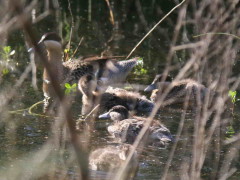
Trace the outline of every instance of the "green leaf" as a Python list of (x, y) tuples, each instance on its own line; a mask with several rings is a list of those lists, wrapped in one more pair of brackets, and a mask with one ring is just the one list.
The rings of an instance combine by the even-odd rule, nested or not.
[(9, 70), (7, 69), (3, 69), (2, 72), (3, 75), (7, 75), (9, 72)]
[(10, 46), (7, 46), (3, 47), (3, 50), (5, 54), (9, 54), (11, 50), (11, 47)]
[(230, 137), (234, 135), (235, 133), (235, 132), (232, 126), (228, 126), (227, 129), (226, 134), (230, 136)]
[(147, 70), (143, 68), (142, 68), (140, 72), (142, 73), (140, 74), (146, 74), (147, 72)]
[(72, 88), (76, 88), (77, 86), (77, 84), (75, 82), (72, 86)]
[(65, 87), (68, 89), (71, 89), (71, 85), (69, 83), (65, 83)]
[(66, 95), (70, 94), (71, 90), (72, 89), (65, 89), (65, 93)]
[(236, 101), (236, 97), (237, 93), (236, 91), (231, 91), (231, 89), (228, 93), (228, 97), (229, 95), (233, 103), (237, 102)]
[(77, 84), (75, 83), (72, 85), (68, 84), (70, 83), (65, 83), (65, 89), (66, 87), (65, 92), (65, 94), (70, 94), (72, 92), (76, 92), (77, 88)]

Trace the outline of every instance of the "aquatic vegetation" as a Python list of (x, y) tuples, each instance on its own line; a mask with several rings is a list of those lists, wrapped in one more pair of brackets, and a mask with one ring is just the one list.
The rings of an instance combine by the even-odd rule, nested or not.
[(228, 93), (228, 94), (231, 99), (232, 103), (234, 103), (238, 100), (236, 98), (237, 92), (238, 91), (231, 91), (231, 89)]
[(77, 91), (77, 83), (72, 84), (72, 85), (69, 83), (65, 83), (65, 94), (68, 94), (73, 93)]
[(0, 59), (1, 57), (0, 66), (0, 70), (2, 75), (6, 75), (10, 72), (8, 71), (14, 70), (14, 63), (11, 58), (15, 53), (15, 50), (12, 50), (10, 46), (4, 46), (0, 52)]
[(133, 74), (138, 75), (136, 76), (146, 75), (148, 73), (147, 69), (144, 68), (144, 63), (142, 58), (139, 58), (137, 65), (134, 67)]
[(233, 136), (233, 134), (234, 136), (236, 132), (235, 131), (233, 127), (232, 126), (228, 126), (226, 132), (227, 137), (229, 138)]

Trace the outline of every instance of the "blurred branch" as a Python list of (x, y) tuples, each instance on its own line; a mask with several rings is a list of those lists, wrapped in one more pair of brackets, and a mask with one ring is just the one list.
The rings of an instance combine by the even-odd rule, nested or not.
[(111, 6), (109, 2), (109, 0), (105, 0), (109, 9), (110, 19), (111, 24), (114, 25), (115, 21), (114, 20), (113, 12)]
[(5, 109), (2, 107), (5, 107), (9, 102), (16, 94), (24, 81), (28, 76), (28, 74), (31, 72), (32, 68), (30, 63), (25, 69), (23, 73), (21, 74), (20, 78), (16, 81), (15, 85), (8, 90), (7, 93), (1, 92), (0, 95), (0, 112)]
[(70, 34), (69, 41), (67, 47), (67, 49), (70, 49), (71, 47), (72, 33), (73, 33), (74, 21), (72, 12), (71, 7), (70, 0), (68, 0), (68, 7), (71, 17), (71, 25)]
[(231, 36), (235, 38), (240, 40), (240, 37), (236, 35), (230, 33), (216, 32), (210, 32), (206, 33), (193, 36), (193, 38), (195, 38), (207, 35), (211, 34), (212, 35), (222, 35)]
[(82, 37), (79, 42), (75, 50), (70, 58), (71, 60), (73, 58), (78, 50), (78, 48), (79, 48), (81, 44), (84, 39), (84, 37)]
[(140, 20), (144, 26), (147, 32), (148, 30), (149, 32), (149, 29), (148, 24), (144, 15), (142, 11), (142, 6), (139, 0), (136, 0), (135, 3), (136, 7)]
[[(14, 17), (13, 17), (10, 19), (5, 20), (5, 22), (0, 24), (0, 34), (5, 32), (6, 31), (10, 31), (15, 28), (18, 28), (20, 24), (18, 23), (19, 19), (19, 18), (20, 17), (16, 16)], [(29, 17), (29, 14), (30, 16), (32, 10), (37, 4), (37, 0), (32, 1), (27, 7), (26, 6), (24, 10), (25, 16), (25, 18)]]
[(16, 12), (19, 16), (20, 21), (19, 21), (23, 29), (29, 37), (29, 39), (35, 50), (35, 51), (38, 55), (42, 61), (44, 66), (46, 69), (49, 75), (52, 86), (56, 94), (60, 101), (60, 106), (62, 111), (63, 117), (63, 119), (66, 119), (70, 133), (71, 141), (75, 151), (79, 165), (81, 176), (82, 179), (87, 180), (88, 178), (88, 157), (84, 154), (86, 154), (82, 148), (79, 140), (81, 140), (76, 132), (76, 127), (72, 117), (69, 103), (67, 103), (67, 99), (64, 95), (63, 91), (62, 91), (60, 86), (55, 79), (55, 75), (52, 70), (50, 66), (48, 61), (44, 55), (43, 50), (39, 47), (37, 43), (37, 39), (33, 32), (32, 27), (30, 23), (26, 18), (26, 15), (19, 1), (15, 0), (11, 0), (14, 8)]
[(185, 49), (197, 48), (198, 47), (204, 45), (204, 42), (200, 41), (199, 42), (186, 44), (175, 46), (172, 47), (173, 51), (177, 51)]
[(48, 10), (46, 11), (45, 11), (34, 19), (33, 20), (33, 24), (36, 23), (40, 22), (42, 20), (51, 14), (52, 13)]
[(30, 61), (32, 69), (32, 85), (35, 90), (37, 90), (38, 89), (37, 84), (37, 69), (36, 64), (34, 58), (35, 57), (34, 53), (31, 53), (30, 56)]
[(170, 152), (169, 157), (166, 163), (163, 174), (161, 178), (163, 180), (165, 180), (167, 176), (169, 168), (170, 168), (172, 160), (173, 160), (174, 154), (175, 154), (178, 142), (182, 133), (182, 131), (183, 129), (186, 116), (188, 104), (189, 95), (187, 96), (186, 97), (185, 104), (183, 112), (181, 116), (181, 118), (178, 128), (175, 141), (172, 147)]

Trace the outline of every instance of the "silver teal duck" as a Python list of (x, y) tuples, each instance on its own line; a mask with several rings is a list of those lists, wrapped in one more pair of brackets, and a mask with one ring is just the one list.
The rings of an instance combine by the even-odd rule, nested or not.
[(104, 93), (97, 93), (96, 91), (96, 87), (98, 87), (97, 82), (95, 81), (93, 76), (87, 75), (85, 76), (79, 80), (79, 88), (83, 95), (82, 100), (82, 114), (84, 115), (88, 113), (98, 104), (99, 104), (99, 112), (102, 113), (109, 110), (113, 107), (117, 105), (121, 105), (127, 108), (128, 110), (133, 111), (137, 114), (142, 114), (146, 115), (150, 114), (154, 107), (154, 103), (149, 100), (144, 96), (143, 96), (137, 92), (133, 92), (129, 91), (119, 88), (108, 87)]
[[(121, 166), (126, 159), (131, 149), (133, 148), (132, 145), (126, 144), (121, 144), (117, 145), (110, 145), (100, 148), (97, 149), (91, 152), (89, 158), (89, 166), (91, 170), (109, 171), (116, 172)], [(128, 173), (126, 174), (129, 178), (133, 178), (138, 169), (138, 156), (136, 151), (135, 151), (132, 157), (128, 166)]]
[[(60, 36), (54, 32), (50, 32), (43, 35), (41, 39), (38, 44), (40, 46), (45, 48), (46, 52), (47, 59), (52, 70), (55, 75), (55, 79), (58, 84), (64, 85), (65, 82), (72, 83), (77, 82), (83, 76), (87, 74), (94, 75), (96, 78), (101, 80), (102, 84), (106, 86), (112, 83), (117, 83), (124, 80), (127, 75), (136, 64), (137, 64), (138, 58), (134, 58), (129, 60), (117, 61), (112, 57), (94, 57), (83, 59), (77, 59), (71, 60), (64, 62), (62, 60), (63, 55), (62, 50), (62, 45)], [(43, 89), (45, 100), (45, 110), (49, 105), (49, 100), (55, 98), (55, 93), (53, 89), (49, 75), (45, 67), (43, 73)]]
[(194, 80), (190, 79), (185, 79), (177, 81), (171, 81), (171, 78), (167, 77), (166, 81), (162, 81), (163, 78), (161, 74), (158, 74), (153, 81), (144, 91), (147, 92), (153, 91), (150, 98), (152, 102), (157, 102), (166, 91), (169, 87), (170, 89), (166, 95), (161, 105), (164, 106), (176, 104), (183, 104), (186, 100), (187, 97), (188, 99), (188, 106), (193, 107), (200, 103), (202, 103), (206, 94), (211, 93), (208, 88)]
[[(98, 117), (101, 119), (106, 119), (106, 118), (110, 119), (114, 121), (114, 123), (107, 128), (109, 133), (115, 138), (119, 141), (123, 143), (128, 143), (132, 144), (135, 140), (139, 133), (143, 127), (147, 119), (142, 117), (135, 116), (131, 117), (129, 117), (129, 111), (124, 106), (118, 105), (119, 106), (115, 106), (106, 113), (103, 114)], [(169, 130), (158, 121), (157, 120), (153, 120), (152, 125), (149, 127), (148, 132), (149, 136), (148, 137), (148, 143), (152, 144), (156, 146), (164, 146), (170, 142), (174, 140)]]

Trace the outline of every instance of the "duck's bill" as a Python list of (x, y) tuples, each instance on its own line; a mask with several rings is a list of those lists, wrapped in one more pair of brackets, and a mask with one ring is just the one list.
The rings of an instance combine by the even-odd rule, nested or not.
[(34, 48), (29, 48), (28, 51), (28, 53), (33, 53), (34, 52)]
[(144, 92), (149, 92), (154, 90), (155, 88), (156, 90), (156, 85), (152, 84), (148, 86), (144, 89)]
[[(34, 53), (35, 51), (34, 47), (32, 47), (28, 49), (28, 53)], [(44, 47), (43, 42), (41, 39), (38, 43), (38, 46), (43, 47)]]
[(100, 119), (110, 119), (110, 116), (108, 112), (103, 114), (102, 114), (97, 117)]

